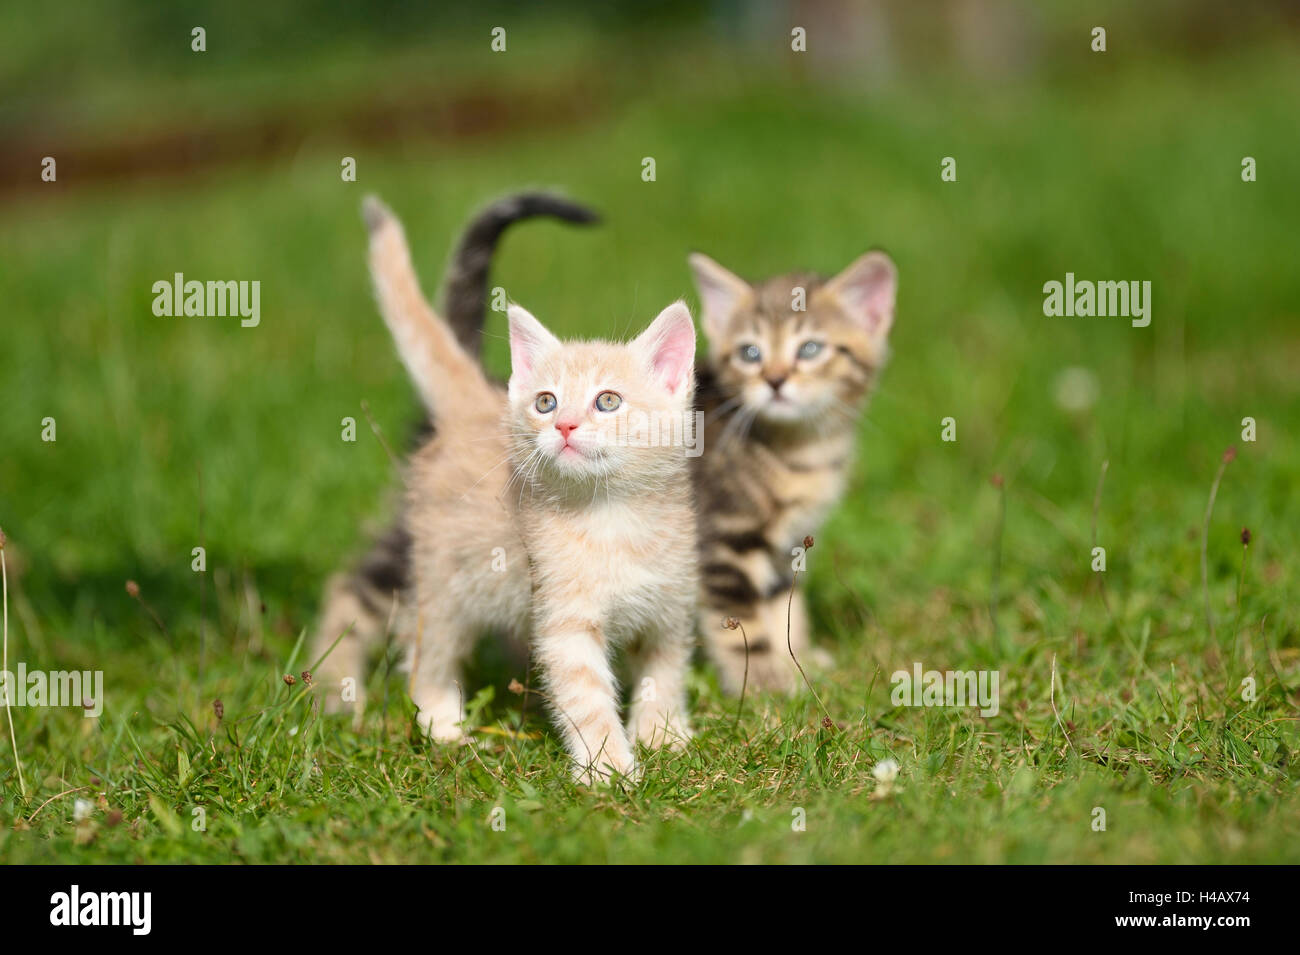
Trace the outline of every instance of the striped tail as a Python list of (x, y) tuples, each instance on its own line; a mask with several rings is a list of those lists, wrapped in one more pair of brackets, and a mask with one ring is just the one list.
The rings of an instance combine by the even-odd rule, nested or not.
[(486, 320), (491, 262), (500, 238), (509, 226), (525, 218), (548, 217), (574, 224), (594, 224), (600, 221), (599, 215), (586, 207), (555, 195), (536, 192), (525, 192), (505, 197), (492, 203), (476, 215), (462, 235), (452, 259), (445, 281), (445, 310), (448, 322), (461, 345), (470, 354), (476, 356), (480, 353), (483, 326)]

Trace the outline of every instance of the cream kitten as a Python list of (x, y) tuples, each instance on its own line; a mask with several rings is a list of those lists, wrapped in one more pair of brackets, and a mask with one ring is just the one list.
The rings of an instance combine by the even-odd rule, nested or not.
[[(530, 640), (550, 706), (580, 782), (636, 773), (633, 743), (680, 745), (690, 736), (684, 682), (691, 651), (697, 572), (695, 521), (690, 473), (683, 448), (621, 440), (642, 416), (687, 417), (693, 405), (695, 332), (689, 312), (681, 302), (668, 307), (631, 343), (561, 342), (518, 305), (508, 310), (512, 368), (507, 394), (491, 384), (444, 323), (433, 314), (417, 284), (400, 224), (374, 199), (366, 204), (371, 268), (380, 309), (419, 391), (438, 421), (437, 434), (411, 458), (404, 520), (411, 539), (411, 584), (399, 600), (397, 632), (409, 649), (410, 689), (424, 731), (437, 740), (462, 740), (465, 699), (460, 667), (481, 632), (490, 629)], [(345, 638), (338, 654), (326, 661), (324, 680), (358, 679), (363, 646)], [(611, 656), (621, 646), (628, 655), (636, 692), (623, 729)], [(316, 643), (322, 650), (333, 644), (345, 622), (332, 610)]]

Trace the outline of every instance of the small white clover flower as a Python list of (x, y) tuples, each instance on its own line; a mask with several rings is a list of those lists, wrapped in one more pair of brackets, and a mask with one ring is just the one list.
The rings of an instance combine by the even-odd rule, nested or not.
[(895, 760), (891, 759), (887, 759), (877, 762), (872, 768), (872, 774), (875, 779), (880, 782), (886, 784), (892, 783), (897, 777), (899, 772), (899, 766)]
[(1063, 369), (1056, 377), (1053, 388), (1056, 405), (1064, 411), (1077, 414), (1090, 410), (1098, 400), (1100, 388), (1097, 378), (1093, 372), (1086, 368), (1076, 366)]
[(74, 821), (81, 822), (90, 818), (94, 807), (92, 801), (82, 798), (77, 798), (74, 802), (73, 815)]

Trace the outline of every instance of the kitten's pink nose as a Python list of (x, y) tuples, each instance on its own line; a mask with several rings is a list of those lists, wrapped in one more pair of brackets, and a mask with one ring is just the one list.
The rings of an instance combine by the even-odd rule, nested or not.
[(560, 431), (566, 443), (567, 443), (570, 433), (579, 427), (578, 423), (560, 421), (555, 424), (556, 429)]

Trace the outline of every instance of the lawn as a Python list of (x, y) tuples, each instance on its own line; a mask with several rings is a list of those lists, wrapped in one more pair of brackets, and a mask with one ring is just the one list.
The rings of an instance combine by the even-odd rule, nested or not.
[[(21, 783), (5, 725), (0, 753), (0, 862), (1299, 862), (1300, 665), (1300, 447), (1300, 272), (1294, 266), (1300, 162), (1294, 123), (1300, 76), (1292, 49), (1267, 45), (1196, 68), (1152, 56), (1075, 61), (1051, 81), (980, 88), (943, 75), (886, 90), (755, 71), (692, 48), (666, 53), (641, 90), (626, 71), (569, 125), (478, 137), (355, 141), (336, 129), (287, 155), (230, 162), (175, 178), (79, 186), (72, 177), (10, 198), (0, 223), (5, 315), (0, 345), (0, 525), (6, 533), (9, 668), (103, 670), (105, 710), (12, 708)], [(391, 513), (397, 474), (368, 420), (400, 451), (417, 407), (368, 292), (359, 201), (373, 190), (401, 215), (431, 293), (460, 226), (481, 202), (524, 185), (556, 186), (606, 214), (594, 231), (530, 222), (507, 237), (493, 279), (564, 335), (623, 335), (690, 290), (685, 255), (697, 248), (750, 278), (799, 267), (833, 273), (870, 246), (888, 248), (902, 277), (893, 358), (864, 422), (851, 489), (809, 552), (807, 585), (816, 638), (836, 659), (799, 697), (724, 698), (702, 661), (691, 680), (699, 736), (684, 753), (652, 755), (639, 785), (590, 792), (572, 785), (540, 705), (506, 689), (525, 673), (486, 649), (471, 680), (474, 746), (447, 750), (421, 741), (398, 670), (379, 665), (362, 727), (319, 714), (301, 676), (323, 582)], [(173, 276), (261, 281), (261, 322), (154, 316), (151, 286)], [(1043, 316), (1043, 284), (1066, 276), (1152, 282), (1152, 322)], [(928, 670), (997, 670), (1000, 709), (894, 706), (889, 675), (919, 663)], [(503, 317), (492, 316), (485, 360), (498, 375), (507, 370)], [(340, 181), (340, 157), (357, 157), (359, 182)], [(888, 758), (900, 767), (892, 784), (872, 774)], [(1257, 159), (1258, 181), (1242, 182), (1242, 157)], [(957, 181), (940, 180), (944, 156), (957, 159)], [(340, 440), (344, 417), (358, 421), (358, 440)], [(193, 547), (206, 548), (206, 572), (191, 570)]]

